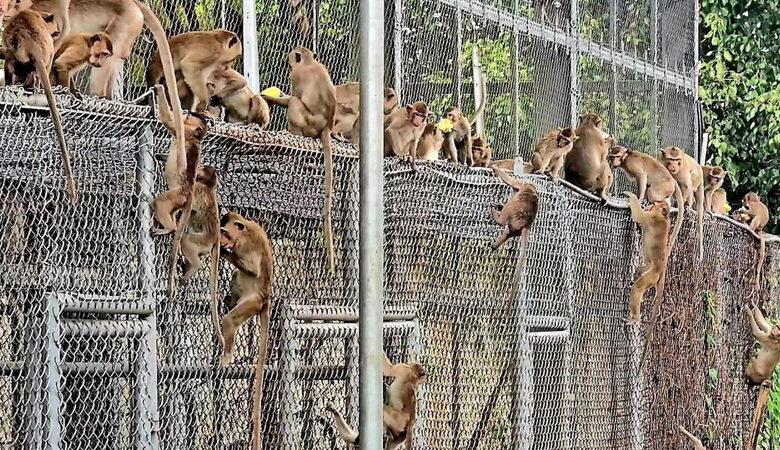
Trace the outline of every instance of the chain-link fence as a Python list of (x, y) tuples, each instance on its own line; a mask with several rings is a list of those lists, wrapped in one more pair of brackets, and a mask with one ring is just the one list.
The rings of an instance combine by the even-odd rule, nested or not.
[[(693, 219), (688, 217), (671, 260), (664, 306), (646, 372), (636, 372), (646, 325), (626, 328), (627, 298), (638, 262), (639, 234), (625, 210), (604, 207), (544, 178), (528, 177), (540, 190), (540, 212), (532, 229), (525, 274), (516, 299), (510, 296), (519, 243), (516, 239), (495, 252), (489, 246), (501, 229), (490, 221), (490, 206), (505, 201), (510, 191), (487, 170), (456, 167), (445, 162), (420, 164), (419, 171), (389, 159), (385, 166), (386, 348), (393, 361), (416, 359), (429, 374), (419, 393), (416, 448), (444, 449), (681, 448), (678, 422), (702, 437), (714, 449), (738, 448), (748, 432), (756, 393), (741, 376), (753, 343), (741, 308), (750, 298), (763, 301), (778, 297), (778, 246), (770, 244), (762, 292), (754, 292), (755, 239), (742, 229), (716, 219), (705, 219), (705, 261), (695, 261)], [(70, 206), (46, 107), (28, 106), (20, 88), (0, 90), (0, 277), (0, 448), (179, 448), (246, 449), (250, 438), (250, 400), (258, 333), (254, 319), (239, 331), (235, 365), (218, 370), (219, 351), (209, 314), (207, 269), (181, 285), (173, 302), (165, 293), (170, 238), (150, 238), (152, 197), (163, 188), (162, 164), (171, 137), (146, 107), (60, 97), (81, 202)], [(327, 272), (321, 236), (323, 169), (318, 141), (218, 124), (204, 144), (204, 162), (219, 167), (221, 204), (265, 225), (276, 259), (271, 338), (264, 393), (263, 437), (266, 448), (303, 449), (345, 448), (333, 431), (324, 406), (332, 401), (353, 424), (357, 419), (357, 154), (352, 147), (336, 146), (333, 217), (337, 263), (335, 277)], [(220, 295), (227, 294), (230, 268), (221, 264)]]

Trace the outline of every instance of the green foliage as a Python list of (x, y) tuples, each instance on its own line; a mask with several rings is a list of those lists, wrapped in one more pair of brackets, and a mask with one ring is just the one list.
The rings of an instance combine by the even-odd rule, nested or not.
[[(777, 82), (780, 71), (780, 42), (777, 32), (780, 27), (780, 0), (701, 0), (701, 58), (699, 94), (705, 106), (705, 123), (710, 137), (708, 152), (713, 162), (722, 166), (729, 172), (731, 186), (730, 201), (736, 204), (747, 191), (757, 191), (768, 204), (770, 211), (777, 211), (780, 206), (780, 144), (780, 88)], [(771, 231), (780, 231), (777, 213), (770, 224)]]

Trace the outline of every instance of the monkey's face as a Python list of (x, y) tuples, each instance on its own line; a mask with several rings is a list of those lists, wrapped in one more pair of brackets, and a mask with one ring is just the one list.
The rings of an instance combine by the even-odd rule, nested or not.
[(398, 98), (395, 91), (393, 89), (385, 88), (384, 114), (388, 115), (394, 111), (398, 105)]
[(578, 139), (574, 132), (571, 128), (565, 128), (567, 129), (560, 130), (556, 142), (558, 148), (563, 148), (574, 143)]
[(681, 166), (681, 158), (678, 157), (666, 156), (664, 164), (668, 171), (673, 175), (675, 175), (680, 172)]
[(184, 122), (185, 130), (185, 139), (189, 140), (192, 139), (200, 141), (204, 138), (207, 132), (208, 128), (206, 122), (202, 119), (194, 115), (190, 115), (185, 118)]
[(664, 218), (668, 218), (670, 213), (670, 209), (668, 203), (665, 201), (658, 201), (660, 202), (655, 202), (644, 209), (656, 215), (660, 215)]
[(419, 385), (421, 383), (425, 380), (426, 374), (424, 369), (421, 364), (415, 363), (411, 363), (407, 365), (409, 366), (410, 372), (412, 376), (415, 381), (415, 385)]
[(478, 138), (473, 141), (472, 147), (473, 157), (474, 162), (472, 166), (479, 167), (488, 167), (491, 161), (492, 152), (488, 144), (480, 138)]
[(407, 112), (408, 116), (412, 123), (414, 127), (424, 127), (428, 118), (431, 114), (428, 109), (426, 104), (422, 102), (418, 102), (413, 105), (407, 105)]
[(94, 67), (99, 68), (103, 66), (108, 58), (113, 56), (111, 41), (107, 41), (101, 36), (96, 34), (91, 37), (90, 40), (92, 44), (90, 51), (89, 64)]
[(622, 147), (616, 147), (611, 150), (609, 156), (608, 154), (608, 158), (609, 164), (613, 167), (617, 167), (621, 166), (626, 157), (628, 153), (626, 149)]
[(204, 185), (208, 187), (212, 188), (216, 187), (217, 182), (216, 169), (211, 166), (201, 166), (196, 173), (196, 177), (195, 181)]
[(756, 193), (752, 192), (750, 192), (743, 197), (743, 206), (748, 207), (749, 204), (755, 202), (760, 202), (760, 198), (759, 197)]
[(721, 169), (720, 171), (718, 167), (711, 169), (708, 179), (708, 184), (711, 186), (717, 186), (722, 183), (725, 177), (725, 172)]
[(463, 114), (459, 109), (452, 107), (445, 112), (445, 116), (444, 117), (449, 120), (454, 124), (458, 122), (464, 118)]
[(234, 249), (238, 240), (245, 231), (246, 229), (246, 220), (239, 214), (233, 212), (229, 212), (220, 218), (220, 245), (226, 249), (230, 250)]
[(590, 113), (580, 118), (580, 125), (586, 124), (590, 124), (599, 129), (601, 129), (602, 121), (601, 117), (597, 114), (593, 113)]
[(307, 64), (312, 62), (316, 60), (316, 55), (312, 52), (306, 48), (302, 47), (298, 47), (292, 50), (288, 56), (288, 61), (291, 69), (298, 65), (303, 64)]

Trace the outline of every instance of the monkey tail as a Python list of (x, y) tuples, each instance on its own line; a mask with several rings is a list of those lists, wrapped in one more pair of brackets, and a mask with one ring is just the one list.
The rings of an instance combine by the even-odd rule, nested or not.
[(529, 232), (528, 228), (524, 228), (521, 233), (521, 246), (517, 261), (513, 278), (513, 287), (510, 300), (506, 310), (507, 314), (511, 311), (512, 304), (514, 305), (522, 278), (528, 243), (528, 238)]
[(171, 50), (164, 30), (159, 20), (153, 12), (145, 3), (138, 0), (133, 1), (142, 13), (146, 24), (152, 33), (157, 43), (166, 85), (169, 95), (174, 117), (174, 126), (176, 133), (176, 148), (180, 155), (179, 162), (179, 173), (184, 173), (187, 160), (185, 150), (185, 143), (183, 113), (177, 86)]
[(252, 443), (252, 450), (262, 450), (262, 444), (261, 440), (262, 434), (262, 422), (261, 422), (264, 375), (264, 369), (266, 361), (268, 348), (268, 344), (270, 332), (269, 328), (270, 324), (270, 299), (266, 299), (264, 308), (260, 314), (260, 334), (259, 353), (255, 368), (255, 376), (253, 388), (253, 397), (252, 420), (253, 424)]
[(678, 236), (684, 219), (684, 212), (685, 210), (683, 197), (679, 185), (675, 179), (674, 182), (674, 189), (675, 187), (674, 195), (678, 210), (677, 212), (676, 219), (673, 229), (672, 234), (667, 247), (670, 254), (671, 250), (676, 242)]
[[(663, 299), (663, 293), (665, 282), (666, 266), (661, 273), (657, 284), (656, 285), (656, 291), (651, 312), (651, 320), (649, 325), (645, 342), (641, 356), (638, 369), (638, 373), (641, 373), (646, 359), (649, 348), (652, 342), (655, 327), (658, 317), (660, 314), (660, 309)], [(668, 265), (669, 252), (667, 248), (667, 256), (666, 260)]]
[[(473, 127), (474, 125), (479, 119), (483, 114), (486, 106), (487, 100), (487, 95), (486, 84), (483, 73), (483, 80), (481, 92), (482, 92), (482, 99), (481, 103), (475, 112), (475, 114), (469, 122), (470, 127)], [(482, 137), (481, 135), (477, 137)]]
[(763, 231), (758, 231), (759, 241), (759, 251), (758, 260), (756, 268), (756, 292), (760, 291), (761, 285), (761, 280), (765, 258), (765, 235)]
[(64, 134), (61, 118), (52, 90), (49, 71), (46, 68), (44, 63), (36, 57), (34, 61), (35, 68), (42, 84), (47, 100), (54, 125), (55, 131), (60, 149), (64, 169), (67, 182), (70, 199), (74, 205), (77, 201), (77, 195), (75, 187), (75, 183), (68, 149)]
[(219, 310), (218, 293), (219, 271), (220, 246), (219, 241), (220, 226), (218, 217), (216, 218), (214, 244), (211, 251), (210, 272), (210, 286), (211, 306), (212, 320), (220, 342), (221, 347), (224, 349), (224, 338), (221, 332)]
[(330, 128), (325, 128), (321, 133), (320, 138), (322, 143), (324, 158), (325, 180), (325, 194), (323, 210), (324, 228), (324, 238), (328, 253), (328, 268), (332, 274), (335, 270), (335, 258), (333, 241), (332, 218), (333, 175), (333, 158), (331, 136), (331, 132)]
[(182, 209), (182, 213), (174, 234), (170, 260), (169, 277), (168, 292), (170, 301), (174, 301), (176, 281), (176, 267), (178, 260), (178, 255), (180, 251), (184, 230), (188, 223), (192, 212), (193, 190), (192, 184), (185, 184), (183, 191), (186, 198), (186, 203)]
[(703, 449), (704, 448), (702, 443), (701, 440), (689, 432), (683, 427), (680, 425), (678, 425), (678, 429), (694, 444), (695, 450)]
[(704, 195), (703, 180), (697, 189), (696, 193), (697, 209), (697, 232), (698, 254), (699, 261), (703, 260), (703, 254), (704, 250), (703, 245), (703, 225), (704, 199)]

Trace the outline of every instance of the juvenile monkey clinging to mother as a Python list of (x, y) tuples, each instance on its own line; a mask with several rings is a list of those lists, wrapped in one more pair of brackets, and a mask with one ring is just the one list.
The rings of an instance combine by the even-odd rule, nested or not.
[(750, 382), (756, 384), (760, 384), (770, 378), (774, 372), (780, 358), (780, 325), (770, 325), (766, 320), (758, 307), (753, 302), (746, 310), (751, 331), (754, 336), (763, 346), (756, 357), (752, 358), (746, 368), (746, 375)]
[(55, 53), (52, 74), (52, 81), (57, 84), (66, 87), (74, 97), (81, 98), (81, 94), (76, 89), (73, 83), (73, 75), (88, 67), (101, 68), (113, 54), (113, 45), (109, 35), (103, 32), (96, 33), (75, 33), (68, 36), (63, 40), (59, 48)]

